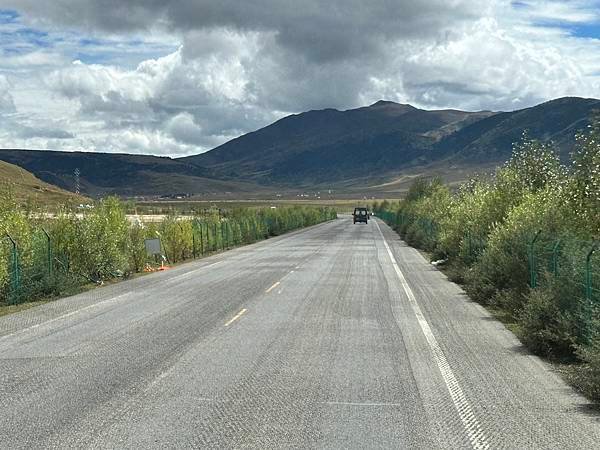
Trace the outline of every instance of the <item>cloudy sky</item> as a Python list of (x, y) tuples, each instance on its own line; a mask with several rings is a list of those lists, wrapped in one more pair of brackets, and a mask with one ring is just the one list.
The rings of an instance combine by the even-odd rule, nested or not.
[(24, 148), (142, 153), (177, 156), (203, 152), (245, 132), (251, 131), (289, 114), (328, 107), (347, 109), (385, 99), (427, 108), (514, 110), (566, 95), (600, 98), (600, 0), (218, 0), (0, 0), (0, 148)]

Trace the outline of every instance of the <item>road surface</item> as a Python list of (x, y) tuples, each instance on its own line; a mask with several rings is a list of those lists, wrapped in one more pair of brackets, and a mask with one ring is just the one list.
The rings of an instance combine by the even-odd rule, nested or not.
[(0, 318), (0, 448), (382, 448), (597, 448), (600, 442), (600, 417), (540, 360), (527, 354), (512, 334), (408, 246), (381, 221), (355, 225), (345, 218), (200, 260), (167, 271), (116, 284)]

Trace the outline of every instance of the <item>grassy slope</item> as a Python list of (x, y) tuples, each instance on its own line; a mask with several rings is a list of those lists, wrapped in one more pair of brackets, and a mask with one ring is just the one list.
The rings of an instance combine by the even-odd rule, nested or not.
[(84, 203), (88, 201), (85, 197), (74, 194), (42, 181), (37, 178), (32, 174), (18, 166), (0, 161), (0, 186), (4, 189), (10, 189), (18, 201), (24, 203), (30, 201), (41, 204), (50, 205), (69, 203)]

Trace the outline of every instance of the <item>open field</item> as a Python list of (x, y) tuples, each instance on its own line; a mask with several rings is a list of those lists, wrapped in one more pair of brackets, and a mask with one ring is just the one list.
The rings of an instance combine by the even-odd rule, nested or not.
[[(206, 201), (201, 200), (155, 201), (131, 202), (128, 205), (128, 214), (133, 215), (137, 214), (144, 216), (160, 215), (175, 212), (179, 214), (191, 214), (197, 211), (202, 211), (208, 209), (262, 208), (269, 207), (299, 206), (330, 207), (341, 213), (351, 212), (355, 206), (369, 205), (376, 201), (380, 203), (383, 199), (374, 198), (362, 199), (337, 199), (305, 199), (239, 200), (228, 200)], [(388, 198), (387, 201), (395, 201), (398, 199), (392, 199)]]

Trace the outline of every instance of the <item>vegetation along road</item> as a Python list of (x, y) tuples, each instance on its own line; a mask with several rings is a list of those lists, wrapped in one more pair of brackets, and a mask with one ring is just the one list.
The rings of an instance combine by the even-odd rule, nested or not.
[(271, 448), (595, 448), (600, 440), (600, 427), (586, 400), (575, 393), (542, 361), (525, 353), (516, 338), (413, 249), (403, 244), (395, 233), (379, 220), (355, 225), (346, 217), (210, 257), (161, 272), (115, 284), (0, 318), (0, 448), (162, 448), (166, 447)]

